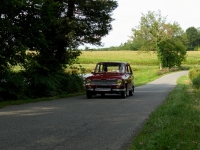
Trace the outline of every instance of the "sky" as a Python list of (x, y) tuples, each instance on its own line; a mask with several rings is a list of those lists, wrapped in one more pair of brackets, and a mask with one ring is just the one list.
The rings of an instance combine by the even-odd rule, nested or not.
[(102, 42), (103, 46), (99, 47), (94, 46), (90, 45), (85, 45), (91, 48), (98, 48), (105, 47), (118, 46), (122, 43), (123, 43), (127, 42), (132, 32), (132, 28), (134, 28), (139, 25), (142, 14), (147, 14), (149, 10), (150, 11), (154, 11), (156, 12), (160, 11), (162, 17), (167, 17), (166, 20), (167, 23), (172, 23), (177, 22), (185, 32), (187, 28), (192, 27), (196, 27), (194, 28), (200, 27), (200, 0), (117, 0), (118, 4), (118, 7), (113, 11), (112, 18), (115, 19), (111, 24), (113, 29), (109, 32), (109, 34), (102, 38)]

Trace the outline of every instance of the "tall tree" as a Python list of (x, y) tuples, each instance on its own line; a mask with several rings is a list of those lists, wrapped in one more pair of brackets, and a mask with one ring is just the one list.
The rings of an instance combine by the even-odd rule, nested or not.
[(42, 0), (45, 2), (42, 4), (40, 17), (44, 27), (40, 29), (46, 41), (42, 43), (36, 47), (40, 54), (33, 57), (39, 65), (40, 69), (46, 72), (51, 71), (59, 70), (63, 68), (66, 64), (70, 64), (80, 55), (80, 51), (76, 49), (81, 45), (88, 43), (95, 45), (100, 45), (102, 37), (106, 35), (112, 29), (111, 22), (113, 19), (111, 18), (112, 12), (117, 6), (117, 2), (110, 0), (48, 0)]
[(167, 23), (166, 22), (166, 17), (162, 17), (161, 13), (160, 11), (156, 12), (152, 11), (147, 11), (149, 12), (145, 15), (146, 14), (142, 14), (140, 25), (137, 27), (132, 29), (132, 34), (131, 39), (134, 40), (139, 39), (142, 41), (142, 45), (144, 45), (140, 48), (147, 51), (149, 50), (153, 51), (152, 50), (157, 52), (157, 55), (160, 62), (160, 69), (162, 69), (163, 61), (165, 56), (163, 52), (163, 47), (162, 49), (163, 44), (160, 43), (162, 43), (169, 40), (174, 37), (178, 37), (183, 40), (184, 39), (180, 37), (184, 34), (182, 33), (184, 33), (178, 23), (174, 22), (173, 24)]
[[(1, 49), (0, 54), (1, 60), (5, 66), (9, 64), (15, 64), (20, 62), (24, 63), (24, 67), (27, 69), (31, 69), (41, 73), (46, 72), (54, 72), (58, 70), (62, 70), (65, 65), (72, 63), (81, 53), (76, 49), (81, 45), (86, 44), (101, 45), (101, 40), (112, 28), (111, 24), (112, 18), (112, 12), (117, 6), (117, 2), (113, 0), (27, 0), (9, 0), (11, 1), (2, 0), (0, 8), (0, 17), (1, 21), (0, 26), (0, 47)], [(35, 50), (33, 51), (37, 53), (31, 53), (25, 59), (25, 49)]]

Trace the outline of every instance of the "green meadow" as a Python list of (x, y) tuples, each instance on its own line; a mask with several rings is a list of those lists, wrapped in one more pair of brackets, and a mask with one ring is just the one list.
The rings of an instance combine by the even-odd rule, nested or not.
[[(104, 61), (123, 61), (128, 62), (132, 65), (143, 65), (147, 66), (152, 65), (158, 65), (159, 63), (157, 58), (157, 54), (155, 52), (151, 52), (133, 51), (97, 51), (93, 50), (95, 51), (82, 51), (82, 54), (78, 57), (80, 65), (81, 64), (96, 64), (97, 62)], [(200, 64), (200, 51), (188, 51), (187, 54), (186, 59), (187, 60), (183, 61), (183, 65), (196, 65)]]

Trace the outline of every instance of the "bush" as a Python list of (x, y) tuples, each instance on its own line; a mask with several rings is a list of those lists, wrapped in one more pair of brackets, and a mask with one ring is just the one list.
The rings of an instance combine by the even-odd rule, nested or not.
[(189, 72), (189, 77), (192, 82), (194, 88), (195, 88), (199, 89), (200, 87), (200, 68), (192, 68), (194, 69), (190, 69)]
[(83, 80), (81, 76), (74, 72), (72, 74), (68, 73), (61, 72), (57, 73), (50, 73), (46, 75), (42, 75), (35, 72), (30, 73), (24, 72), (7, 72), (3, 74), (1, 74), (0, 85), (0, 101), (15, 100), (23, 99), (28, 98), (37, 98), (46, 97), (57, 96), (63, 94), (68, 94), (82, 92), (84, 89), (83, 84)]
[(24, 81), (26, 80), (20, 72), (16, 73), (17, 72), (9, 72), (9, 71), (2, 74), (0, 81), (0, 101), (11, 100), (15, 100), (20, 99), (25, 97), (25, 92), (27, 88), (27, 87)]
[(194, 69), (190, 69), (189, 72), (189, 76), (190, 80), (192, 80), (198, 77), (199, 75), (200, 77), (200, 68), (192, 68)]
[(71, 93), (75, 93), (83, 91), (83, 81), (81, 77), (78, 74), (74, 73), (70, 74), (61, 72), (62, 73), (52, 73), (47, 75), (47, 76), (35, 74), (33, 74), (27, 78), (29, 90), (27, 94), (32, 98), (55, 96), (66, 93), (70, 94)]
[(198, 76), (198, 77), (193, 79), (192, 82), (194, 88), (199, 89), (200, 89), (200, 76)]

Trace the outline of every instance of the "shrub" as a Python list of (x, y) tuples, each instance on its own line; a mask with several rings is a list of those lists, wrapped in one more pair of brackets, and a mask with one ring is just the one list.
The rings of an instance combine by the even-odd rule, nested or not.
[(65, 93), (75, 93), (83, 91), (83, 81), (81, 77), (77, 74), (75, 73), (69, 74), (71, 73), (66, 73), (60, 72), (62, 73), (53, 73), (43, 76), (45, 75), (32, 74), (28, 77), (27, 78), (29, 90), (27, 92), (28, 96), (32, 98), (55, 96)]
[(73, 74), (63, 72), (51, 73), (45, 75), (39, 74), (36, 72), (29, 73), (25, 72), (12, 72), (6, 71), (8, 72), (1, 73), (0, 86), (0, 101), (15, 100), (23, 99), (28, 98), (37, 98), (46, 97), (57, 96), (65, 93), (66, 94), (82, 92), (84, 90), (83, 83), (83, 78), (78, 74), (75, 72), (71, 73)]
[(194, 69), (190, 69), (189, 72), (189, 76), (190, 80), (192, 80), (198, 77), (199, 75), (200, 77), (200, 68), (192, 68)]
[(27, 88), (27, 87), (24, 81), (25, 81), (25, 79), (21, 73), (19, 71), (18, 73), (14, 72), (8, 72), (10, 71), (6, 72), (1, 76), (0, 83), (0, 101), (11, 100), (15, 100), (20, 99), (25, 97), (25, 91)]
[(198, 76), (198, 77), (193, 79), (192, 82), (194, 88), (199, 89), (200, 89), (200, 76)]

